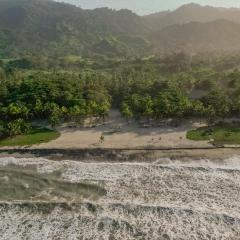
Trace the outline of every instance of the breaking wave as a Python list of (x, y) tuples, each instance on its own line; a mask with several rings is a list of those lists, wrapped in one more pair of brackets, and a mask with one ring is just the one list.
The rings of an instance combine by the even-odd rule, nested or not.
[(0, 166), (19, 165), (23, 167), (36, 166), (38, 173), (49, 173), (60, 170), (64, 181), (73, 182), (80, 182), (84, 181), (96, 183), (101, 182), (107, 193), (97, 200), (82, 199), (76, 202), (61, 203), (53, 202), (41, 202), (37, 201), (25, 203), (17, 201), (0, 204), (0, 234), (2, 240), (15, 239), (68, 239), (72, 240), (79, 239), (138, 239), (145, 240), (172, 239), (176, 240), (185, 239), (217, 239), (236, 240), (240, 239), (240, 156), (235, 156), (231, 158), (219, 161), (212, 161), (207, 159), (187, 161), (180, 160), (160, 159), (153, 163), (118, 163), (98, 162), (92, 163), (69, 161), (53, 161), (41, 158), (0, 158)]

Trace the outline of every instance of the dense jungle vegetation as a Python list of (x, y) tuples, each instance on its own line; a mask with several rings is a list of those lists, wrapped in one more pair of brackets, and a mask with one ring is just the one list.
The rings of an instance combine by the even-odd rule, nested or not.
[(66, 121), (71, 121), (81, 124), (86, 117), (103, 118), (108, 114), (110, 108), (118, 108), (127, 120), (133, 118), (139, 120), (160, 120), (169, 118), (180, 119), (191, 117), (205, 118), (209, 121), (230, 116), (239, 116), (240, 110), (240, 77), (239, 64), (240, 56), (230, 56), (214, 57), (210, 59), (203, 56), (199, 57), (191, 57), (182, 53), (157, 58), (151, 57), (143, 59), (111, 59), (107, 58), (87, 59), (72, 57), (52, 59), (30, 58), (1, 60), (0, 81), (0, 114), (1, 118), (0, 127), (1, 137), (12, 136), (28, 132), (31, 128), (31, 123), (37, 121), (46, 121), (53, 126)]
[(118, 108), (127, 120), (133, 119), (149, 121), (153, 119), (157, 121), (168, 118), (181, 119), (189, 117), (205, 118), (209, 121), (230, 116), (238, 116), (240, 108), (240, 82), (239, 63), (240, 57), (235, 53), (239, 52), (240, 27), (239, 20), (240, 13), (239, 9), (234, 9), (206, 7), (196, 4), (187, 4), (173, 11), (144, 16), (140, 16), (128, 10), (115, 10), (107, 8), (101, 8), (93, 10), (87, 10), (68, 4), (47, 0), (0, 0), (0, 137), (14, 136), (31, 131), (34, 122), (55, 125), (65, 122), (75, 122), (81, 125), (86, 118), (103, 119), (111, 108)]

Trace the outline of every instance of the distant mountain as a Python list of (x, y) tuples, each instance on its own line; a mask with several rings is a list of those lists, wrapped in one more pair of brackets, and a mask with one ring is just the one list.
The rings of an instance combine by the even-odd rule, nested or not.
[(192, 22), (208, 22), (223, 19), (238, 23), (240, 23), (240, 9), (236, 8), (220, 8), (208, 6), (202, 6), (198, 4), (193, 3), (184, 5), (174, 11), (162, 12), (149, 15), (144, 17), (144, 18), (148, 23), (150, 27), (159, 30), (172, 25), (178, 24), (180, 25)]
[(216, 20), (208, 23), (192, 22), (186, 24), (180, 25), (174, 25), (164, 28), (164, 29), (154, 33), (153, 39), (155, 47), (154, 51), (157, 52), (161, 52), (161, 53), (182, 51), (191, 53), (218, 52), (231, 52), (240, 50), (240, 24), (231, 22), (227, 20)]
[(88, 55), (95, 54), (116, 55), (123, 55), (142, 52), (147, 48), (148, 44), (144, 37), (148, 33), (148, 29), (140, 17), (128, 10), (115, 11), (105, 8), (93, 10), (85, 10), (69, 4), (59, 3), (49, 0), (0, 0), (0, 55), (13, 56), (29, 52), (46, 54), (51, 55), (79, 54)]
[(240, 9), (215, 8), (210, 6), (204, 7), (194, 4), (185, 5), (174, 11), (168, 11), (141, 17), (128, 10), (120, 10), (118, 11), (106, 8), (101, 8), (93, 10), (84, 10), (73, 5), (57, 2), (50, 0), (0, 0), (0, 58), (7, 57), (16, 57), (31, 54), (37, 54), (55, 56), (77, 55), (86, 56), (102, 55), (107, 56), (138, 56), (183, 50), (192, 53), (218, 51), (240, 51)]

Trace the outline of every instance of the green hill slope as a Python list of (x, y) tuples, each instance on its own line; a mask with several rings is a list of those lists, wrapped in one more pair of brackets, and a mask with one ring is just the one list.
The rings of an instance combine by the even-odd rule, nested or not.
[(144, 37), (147, 34), (148, 30), (143, 21), (140, 17), (127, 10), (114, 11), (106, 8), (93, 10), (85, 10), (68, 4), (58, 3), (48, 0), (0, 0), (0, 43), (1, 49), (0, 53), (2, 57), (7, 56), (15, 57), (21, 54), (34, 53), (41, 53), (47, 55), (61, 55), (80, 54), (87, 55), (96, 54), (115, 55), (128, 55), (139, 52), (146, 48), (148, 44)]

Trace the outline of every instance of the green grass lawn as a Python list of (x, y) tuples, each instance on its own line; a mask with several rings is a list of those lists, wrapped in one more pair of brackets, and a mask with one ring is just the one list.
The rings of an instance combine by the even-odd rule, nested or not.
[(3, 139), (0, 140), (0, 147), (7, 146), (26, 146), (43, 143), (48, 142), (52, 140), (57, 139), (60, 135), (60, 133), (56, 131), (45, 128), (37, 127), (33, 127), (28, 134), (21, 135), (14, 137), (10, 137)]
[(213, 139), (215, 144), (240, 144), (240, 126), (225, 123), (223, 124), (218, 124), (214, 126), (208, 127), (204, 127), (194, 130), (190, 131), (186, 134), (188, 139), (197, 141), (208, 140)]

